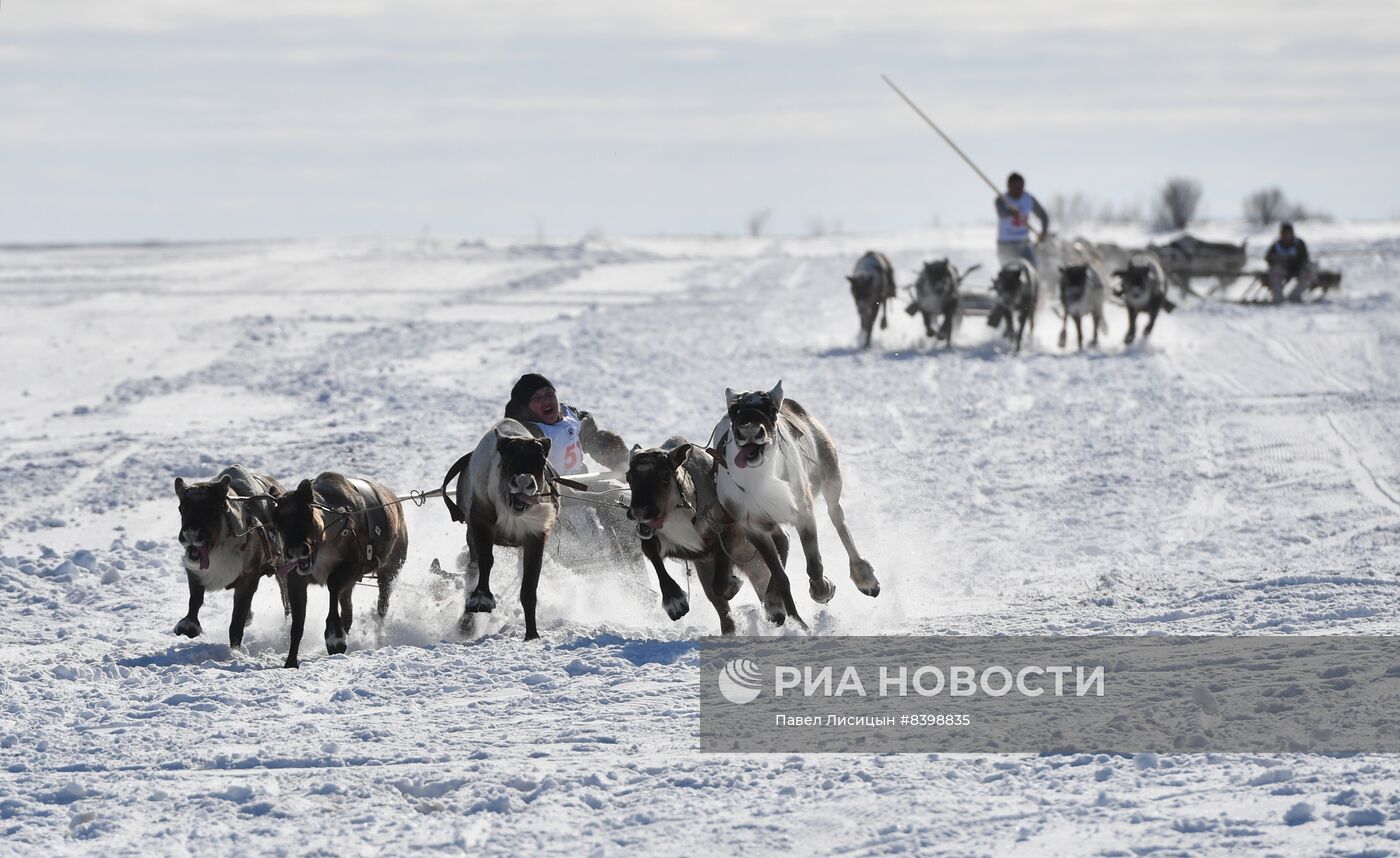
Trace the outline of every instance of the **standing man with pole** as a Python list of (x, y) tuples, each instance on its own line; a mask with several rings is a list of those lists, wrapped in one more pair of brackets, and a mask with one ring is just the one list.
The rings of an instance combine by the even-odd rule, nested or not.
[(996, 208), (999, 220), (998, 237), (998, 258), (1001, 265), (1018, 258), (1025, 258), (1033, 267), (1037, 265), (1031, 241), (1030, 218), (1032, 214), (1041, 218), (1042, 228), (1036, 238), (1041, 241), (1048, 236), (1048, 215), (1036, 200), (1024, 191), (1024, 179), (1016, 172), (1008, 177), (1007, 190), (1003, 193), (950, 137), (887, 76), (881, 75), (884, 81), (963, 161), (997, 195)]
[(1018, 258), (1024, 259), (1036, 268), (1037, 262), (1031, 240), (1030, 219), (1032, 215), (1041, 219), (1040, 233), (1042, 237), (1049, 235), (1049, 217), (1041, 205), (1033, 196), (1025, 192), (1025, 180), (1019, 173), (1013, 172), (1008, 176), (1006, 192), (997, 196), (995, 203), (998, 220), (997, 247), (998, 263), (1003, 266)]

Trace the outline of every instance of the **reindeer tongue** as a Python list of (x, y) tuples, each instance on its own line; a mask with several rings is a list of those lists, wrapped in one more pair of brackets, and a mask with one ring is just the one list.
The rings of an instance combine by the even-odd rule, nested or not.
[(207, 546), (199, 546), (198, 548), (200, 564), (201, 571), (209, 569), (209, 552)]
[(735, 463), (738, 468), (746, 468), (752, 460), (758, 456), (761, 451), (760, 445), (741, 445), (739, 451), (735, 458)]
[(294, 559), (284, 563), (276, 569), (276, 574), (281, 577), (285, 578), (297, 565), (298, 561)]

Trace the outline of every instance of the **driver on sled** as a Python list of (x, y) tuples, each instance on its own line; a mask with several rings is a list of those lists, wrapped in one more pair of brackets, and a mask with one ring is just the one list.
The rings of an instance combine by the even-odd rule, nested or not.
[(512, 387), (510, 399), (505, 408), (504, 417), (519, 421), (537, 437), (548, 437), (551, 441), (549, 462), (560, 475), (574, 475), (588, 472), (583, 457), (587, 454), (610, 470), (625, 471), (628, 465), (628, 449), (620, 435), (598, 428), (591, 414), (559, 402), (555, 388), (547, 378), (537, 373), (529, 373), (522, 376)]
[(585, 454), (613, 473), (599, 475), (587, 481), (592, 498), (562, 487), (559, 522), (548, 544), (556, 561), (577, 569), (600, 561), (641, 562), (640, 546), (635, 538), (635, 526), (626, 519), (621, 490), (626, 488), (619, 475), (629, 467), (629, 449), (618, 434), (599, 428), (591, 414), (559, 401), (555, 388), (547, 378), (537, 373), (526, 373), (515, 382), (503, 416), (519, 421), (534, 435), (551, 439), (548, 462), (561, 477), (588, 474)]

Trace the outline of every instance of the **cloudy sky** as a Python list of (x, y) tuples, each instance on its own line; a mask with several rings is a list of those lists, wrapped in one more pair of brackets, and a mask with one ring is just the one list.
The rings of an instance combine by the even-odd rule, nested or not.
[(1276, 183), (1300, 201), (1341, 218), (1400, 217), (1400, 3), (1390, 0), (1263, 2), (1255, 0), (943, 2), (823, 3), (818, 0), (643, 2), (612, 0), (3, 0), (0, 4), (0, 196), (0, 242), (386, 235), (674, 234), (740, 232), (752, 211), (772, 209), (771, 231), (802, 233), (818, 221), (856, 232), (989, 220), (991, 195), (878, 79), (887, 72), (995, 177), (1019, 168), (1038, 197), (1080, 192), (1105, 203), (1144, 202), (1165, 177), (1179, 173), (1202, 181), (1207, 213), (1233, 218), (1249, 190)]

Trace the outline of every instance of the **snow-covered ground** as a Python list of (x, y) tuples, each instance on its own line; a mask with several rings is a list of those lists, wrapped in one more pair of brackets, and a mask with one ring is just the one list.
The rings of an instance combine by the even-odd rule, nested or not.
[[(920, 260), (950, 253), (959, 265), (991, 261), (984, 228), (809, 239), (648, 238), (546, 243), (353, 240), (0, 249), (0, 854), (375, 854), (433, 848), (459, 853), (684, 854), (794, 851), (851, 854), (1400, 854), (1400, 762), (1385, 756), (723, 756), (698, 753), (697, 640), (718, 626), (695, 584), (690, 615), (668, 623), (643, 569), (577, 572), (546, 561), (539, 612), (544, 641), (527, 645), (510, 574), (494, 588), (502, 604), (476, 640), (454, 635), (463, 593), (427, 570), (435, 557), (450, 570), (464, 536), (439, 504), (409, 509), (410, 554), (387, 620), (375, 623), (362, 587), (348, 654), (327, 658), (319, 636), (325, 593), (312, 591), (301, 670), (280, 670), (288, 635), (274, 586), (259, 592), (244, 654), (228, 650), (229, 593), (210, 594), (196, 642), (171, 634), (186, 605), (172, 479), (203, 478), (236, 461), (291, 482), (329, 468), (373, 475), (399, 491), (432, 488), (499, 414), (514, 378), (533, 369), (628, 440), (652, 445), (677, 432), (703, 440), (723, 410), (723, 389), (783, 388), (827, 424), (843, 453), (850, 527), (885, 585), (873, 601), (840, 576), (830, 606), (798, 599), (816, 634), (1394, 634), (1400, 619), (1400, 224), (1328, 224), (1303, 230), (1316, 256), (1345, 271), (1344, 292), (1321, 305), (1270, 309), (1190, 302), (1162, 320), (1147, 345), (1123, 349), (1124, 311), (1109, 308), (1110, 336), (1098, 354), (1056, 350), (1057, 319), (1043, 310), (1031, 350), (1013, 357), (972, 317), (952, 350), (931, 348), (901, 311), (866, 353), (854, 349), (856, 318), (842, 275), (867, 247), (888, 251), (906, 283)], [(738, 596), (740, 633), (770, 634), (748, 590)], [(846, 565), (833, 531), (824, 530), (829, 569)], [(1147, 236), (1120, 229), (1091, 235), (1142, 244)], [(1203, 236), (1239, 240), (1243, 229), (1224, 224)]]

